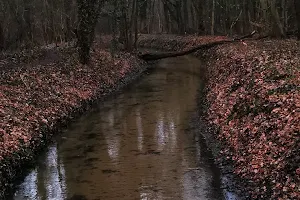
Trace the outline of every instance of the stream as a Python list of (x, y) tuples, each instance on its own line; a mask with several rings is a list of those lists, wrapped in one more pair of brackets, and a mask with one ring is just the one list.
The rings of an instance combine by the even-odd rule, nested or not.
[(39, 158), (36, 166), (24, 179), (17, 189), (13, 197), (14, 200), (32, 199), (49, 200), (59, 200), (63, 199), (76, 200), (158, 200), (166, 199), (175, 200), (207, 200), (232, 199), (222, 188), (220, 171), (213, 163), (211, 155), (208, 151), (203, 139), (192, 132), (190, 126), (190, 119), (193, 113), (197, 108), (197, 98), (201, 84), (203, 84), (204, 70), (202, 63), (197, 58), (189, 56), (160, 60), (150, 73), (134, 83), (120, 93), (114, 95), (104, 102), (99, 103), (96, 108), (87, 113), (71, 124)]

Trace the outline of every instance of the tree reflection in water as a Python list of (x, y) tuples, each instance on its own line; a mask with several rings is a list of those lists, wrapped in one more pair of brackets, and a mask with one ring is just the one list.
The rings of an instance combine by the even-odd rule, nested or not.
[(67, 187), (66, 185), (64, 164), (60, 161), (59, 156), (57, 152), (57, 144), (50, 146), (45, 156), (45, 163), (42, 163), (37, 167), (33, 170), (31, 172), (25, 179), (23, 183), (19, 186), (17, 191), (15, 194), (14, 199), (17, 200), (32, 199), (36, 200), (43, 199), (51, 200), (66, 199), (67, 193)]

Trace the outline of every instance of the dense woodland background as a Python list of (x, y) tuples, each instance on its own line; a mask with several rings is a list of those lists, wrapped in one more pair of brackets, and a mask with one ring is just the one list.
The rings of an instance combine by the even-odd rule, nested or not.
[(133, 49), (136, 45), (139, 33), (172, 34), (224, 35), (242, 35), (257, 30), (260, 35), (266, 35), (274, 37), (283, 38), (298, 34), (298, 27), (300, 27), (300, 0), (76, 0), (0, 0), (0, 50), (32, 47), (32, 46), (66, 42), (72, 41), (77, 38), (80, 51), (82, 58), (82, 62), (87, 62), (88, 56), (89, 48), (94, 39), (94, 32), (97, 35), (112, 34), (114, 39), (111, 46), (117, 49), (117, 44), (122, 43), (124, 48), (129, 50)]

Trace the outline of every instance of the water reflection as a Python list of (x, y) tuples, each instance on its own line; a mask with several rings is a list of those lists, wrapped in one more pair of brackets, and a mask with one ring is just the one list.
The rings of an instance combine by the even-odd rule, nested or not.
[(163, 147), (166, 143), (165, 139), (166, 137), (167, 132), (164, 129), (165, 124), (164, 122), (164, 118), (161, 112), (159, 112), (158, 115), (157, 119), (158, 119), (156, 127), (157, 141), (158, 149), (156, 149), (160, 151), (164, 148)]
[(37, 168), (30, 173), (15, 194), (15, 199), (63, 199), (77, 197), (88, 199), (110, 199), (114, 200), (123, 199), (175, 199), (204, 199), (222, 199), (221, 189), (213, 181), (218, 182), (219, 178), (214, 172), (207, 160), (193, 134), (189, 132), (189, 125), (188, 121), (190, 114), (196, 107), (196, 100), (197, 90), (201, 82), (201, 64), (197, 59), (190, 57), (162, 60), (154, 72), (123, 93), (101, 104), (98, 111), (84, 116), (64, 132), (64, 139), (58, 140), (56, 145), (52, 146)]
[[(37, 199), (38, 197), (37, 180), (37, 171), (35, 168), (25, 179), (26, 184), (23, 184), (19, 187), (23, 190), (27, 191), (27, 195), (23, 197), (28, 197), (26, 198), (30, 199)], [(16, 199), (20, 199), (24, 198), (19, 198), (19, 196), (17, 192), (16, 195)]]
[(112, 161), (115, 162), (117, 161), (119, 156), (120, 142), (120, 137), (115, 137), (119, 134), (119, 130), (114, 128), (115, 123), (115, 119), (114, 112), (110, 111), (108, 115), (108, 117), (107, 121), (109, 122), (108, 124), (104, 124), (102, 131), (102, 132), (106, 132), (108, 131), (112, 133), (113, 134), (105, 134), (105, 142), (106, 140), (108, 154)]
[(48, 200), (65, 199), (66, 197), (66, 188), (67, 190), (66, 184), (64, 167), (63, 163), (59, 162), (57, 150), (57, 145), (53, 145), (55, 146), (51, 146), (45, 156), (45, 163), (42, 163), (36, 168), (25, 178), (24, 182), (20, 185), (18, 190), (15, 194), (14, 199), (18, 200), (27, 199), (50, 199)]
[(143, 149), (143, 141), (144, 139), (143, 134), (142, 119), (140, 111), (140, 107), (138, 105), (138, 108), (136, 110), (136, 123), (138, 135), (138, 147), (139, 151), (142, 151)]

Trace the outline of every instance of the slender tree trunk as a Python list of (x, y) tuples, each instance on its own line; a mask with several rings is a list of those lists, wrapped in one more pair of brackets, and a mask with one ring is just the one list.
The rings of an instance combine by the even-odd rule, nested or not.
[(49, 6), (48, 4), (49, 15), (49, 19), (48, 30), (47, 30), (49, 38), (48, 37), (48, 42), (55, 42), (55, 34), (54, 19), (54, 11), (53, 2), (52, 0)]
[(65, 24), (64, 29), (65, 27), (64, 34), (66, 43), (67, 42), (71, 40), (72, 39), (71, 24), (71, 15), (70, 17), (71, 11), (71, 2), (73, 1), (69, 0), (64, 0), (64, 8), (65, 14), (64, 12), (65, 18)]
[(215, 0), (212, 0), (212, 7), (211, 22), (211, 35), (214, 35), (215, 33)]
[(188, 8), (187, 4), (187, 0), (182, 0), (183, 2), (183, 24), (182, 22), (183, 26), (183, 33), (184, 33), (186, 34), (188, 30), (187, 29), (189, 25)]
[(0, 21), (0, 51), (4, 50), (5, 46), (4, 32), (2, 27), (2, 23)]
[(298, 0), (294, 0), (294, 4), (296, 12), (297, 24), (298, 31), (297, 32), (297, 37), (299, 41), (300, 39), (300, 1)]
[(185, 32), (184, 30), (186, 29), (183, 27), (185, 27), (182, 15), (181, 11), (182, 5), (182, 1), (176, 1), (176, 10), (178, 25), (178, 30), (179, 34), (184, 34)]
[(27, 42), (32, 42), (33, 37), (32, 30), (32, 25), (31, 8), (31, 1), (29, 0), (24, 0), (24, 15), (25, 29), (24, 29), (26, 37)]
[(202, 35), (205, 31), (203, 12), (203, 6), (204, 8), (202, 0), (198, 0), (196, 4), (195, 1), (193, 1), (195, 10), (197, 14), (196, 18), (197, 24), (197, 31), (198, 35)]
[(135, 35), (134, 39), (135, 37), (134, 44), (134, 48), (137, 49), (138, 33), (138, 0), (135, 0), (135, 8), (134, 23)]
[(163, 3), (164, 17), (165, 24), (164, 25), (164, 29), (166, 33), (169, 33), (170, 31), (170, 22), (168, 10), (166, 5), (164, 4), (166, 3)]
[(117, 37), (116, 39), (117, 35), (117, 6), (118, 8), (117, 2), (118, 4), (117, 0), (113, 0), (113, 16), (111, 28), (112, 30), (112, 36), (113, 38), (111, 44), (111, 53), (114, 58), (114, 55), (117, 48)]

